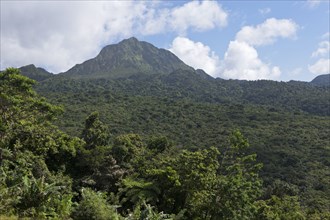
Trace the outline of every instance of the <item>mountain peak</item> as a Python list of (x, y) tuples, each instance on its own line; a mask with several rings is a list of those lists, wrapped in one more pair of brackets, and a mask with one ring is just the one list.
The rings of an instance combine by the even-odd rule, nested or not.
[(21, 67), (22, 68), (28, 69), (31, 68), (38, 68), (33, 64), (29, 64)]
[(127, 43), (125, 42), (133, 43), (131, 42), (136, 43), (140, 41), (135, 37), (130, 37), (130, 38), (122, 40), (120, 43)]
[(132, 37), (115, 44), (105, 46), (95, 58), (88, 60), (81, 64), (75, 66), (63, 74), (68, 74), (72, 76), (85, 77), (96, 77), (109, 78), (126, 77), (131, 75), (144, 73), (145, 74), (168, 74), (178, 69), (194, 70), (193, 68), (187, 65), (171, 52), (167, 50), (158, 48), (148, 42), (140, 41), (136, 37)]
[(37, 67), (33, 64), (28, 64), (30, 65), (23, 66), (19, 68), (21, 71), (22, 75), (24, 75), (28, 77), (37, 81), (42, 81), (49, 78), (53, 76), (53, 74), (49, 72), (42, 68), (38, 67)]

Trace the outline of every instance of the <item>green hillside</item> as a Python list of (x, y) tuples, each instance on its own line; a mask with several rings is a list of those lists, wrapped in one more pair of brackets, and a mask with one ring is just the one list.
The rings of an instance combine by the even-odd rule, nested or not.
[[(328, 219), (330, 215), (330, 100), (329, 87), (302, 82), (280, 82), (265, 80), (249, 81), (214, 79), (201, 70), (195, 70), (185, 64), (170, 52), (133, 38), (105, 47), (97, 57), (75, 66), (67, 72), (40, 79), (37, 84), (22, 75), (14, 68), (0, 73), (1, 104), (0, 149), (0, 215), (44, 219), (50, 218), (65, 219), (282, 219)], [(44, 76), (39, 70), (31, 65), (23, 74), (30, 76)]]
[(321, 75), (314, 78), (311, 82), (311, 84), (318, 86), (330, 86), (330, 74), (323, 74), (325, 75)]
[[(144, 79), (133, 78), (107, 81), (103, 80), (52, 80), (40, 85), (37, 90), (55, 103), (63, 105), (66, 110), (58, 124), (62, 129), (73, 135), (78, 135), (83, 127), (84, 120), (92, 111), (98, 111), (103, 122), (109, 126), (110, 132), (114, 135), (129, 133), (136, 133), (146, 137), (153, 135), (163, 135), (174, 141), (177, 146), (189, 149), (206, 148), (213, 146), (222, 148), (228, 136), (233, 130), (238, 129), (248, 138), (252, 150), (258, 154), (258, 160), (265, 165), (261, 172), (266, 186), (279, 179), (294, 185), (301, 190), (301, 196), (306, 199), (303, 203), (329, 210), (329, 178), (325, 178), (329, 173), (330, 144), (328, 135), (330, 131), (328, 106), (329, 94), (327, 89), (314, 87), (307, 84), (296, 85), (267, 81), (248, 82), (215, 80), (211, 82), (199, 78), (195, 79), (187, 75), (180, 76), (181, 81), (176, 78), (177, 73), (166, 76), (155, 77), (152, 81), (148, 76)], [(221, 88), (224, 93), (218, 92)]]
[[(144, 42), (140, 42), (133, 38), (122, 42), (116, 45), (111, 45), (101, 51), (102, 57), (108, 57), (108, 63), (116, 62), (117, 67), (129, 64), (135, 68), (126, 70), (131, 74), (113, 78), (111, 74), (119, 72), (109, 69), (103, 69), (108, 74), (103, 78), (97, 73), (88, 75), (88, 79), (84, 79), (84, 71), (73, 78), (69, 77), (72, 70), (43, 82), (36, 87), (38, 92), (56, 104), (63, 105), (66, 110), (58, 123), (61, 129), (72, 135), (78, 135), (83, 128), (85, 118), (92, 112), (97, 111), (105, 124), (109, 126), (110, 131), (114, 136), (129, 133), (136, 133), (146, 138), (153, 135), (163, 135), (174, 141), (176, 146), (191, 149), (208, 148), (212, 145), (222, 149), (228, 136), (233, 130), (238, 129), (247, 137), (251, 145), (251, 150), (259, 155), (257, 160), (263, 163), (264, 167), (261, 171), (265, 187), (276, 180), (280, 180), (292, 184), (299, 189), (303, 204), (307, 206), (311, 205), (323, 210), (329, 210), (330, 181), (329, 176), (330, 141), (328, 135), (330, 131), (330, 92), (329, 87), (315, 87), (312, 83), (296, 82), (279, 82), (266, 80), (248, 81), (215, 79), (211, 77), (205, 77), (205, 73), (191, 69), (178, 69), (172, 72), (164, 71), (176, 68), (169, 62), (163, 63), (163, 69), (162, 73), (140, 73), (140, 62), (124, 59), (123, 51), (137, 51), (133, 53), (148, 54), (151, 47), (154, 60), (171, 60), (173, 56)], [(86, 69), (95, 69), (94, 65), (98, 57), (82, 65)], [(117, 51), (121, 51), (113, 62), (112, 56), (117, 53), (113, 53), (115, 47)], [(128, 52), (125, 56), (132, 57), (132, 52)], [(154, 70), (159, 67), (153, 65)]]
[(107, 78), (111, 78), (126, 77), (136, 73), (152, 74), (169, 73), (177, 69), (192, 69), (192, 68), (183, 63), (180, 59), (170, 52), (166, 50), (157, 48), (150, 43), (139, 41), (133, 37), (114, 45), (109, 45), (103, 48), (95, 58), (88, 60), (81, 64), (76, 65), (62, 75), (73, 77), (81, 77), (94, 78), (98, 77)]
[(30, 78), (37, 81), (42, 81), (51, 77), (54, 76), (52, 73), (50, 73), (44, 69), (42, 68), (37, 68), (35, 65), (31, 64), (30, 65), (24, 66), (20, 68), (21, 74)]

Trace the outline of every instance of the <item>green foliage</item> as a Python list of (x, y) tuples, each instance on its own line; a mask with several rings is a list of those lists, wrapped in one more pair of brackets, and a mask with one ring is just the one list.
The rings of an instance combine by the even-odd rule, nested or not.
[(44, 69), (42, 68), (37, 68), (33, 64), (25, 66), (24, 66), (18, 69), (21, 71), (21, 74), (39, 82), (40, 81), (42, 81), (52, 77), (53, 76), (54, 76), (53, 74), (48, 72)]
[(104, 146), (98, 146), (93, 149), (89, 150), (81, 149), (78, 154), (73, 165), (74, 169), (72, 170), (72, 174), (76, 180), (76, 181), (80, 182), (81, 186), (91, 187), (108, 192), (117, 191), (117, 184), (123, 177), (128, 171), (124, 168), (119, 166), (116, 161), (111, 154), (111, 148)]
[(70, 155), (74, 154), (75, 152), (74, 144), (69, 142), (75, 142), (71, 138), (58, 130), (50, 122), (62, 109), (47, 102), (44, 98), (40, 98), (34, 91), (32, 88), (34, 81), (20, 75), (18, 69), (10, 68), (0, 74), (0, 87), (1, 93), (0, 100), (1, 104), (0, 109), (1, 116), (0, 120), (1, 124), (0, 141), (0, 147), (10, 149), (14, 151), (24, 151), (28, 150), (38, 155), (46, 156), (52, 154), (56, 154), (62, 151)]
[(257, 204), (257, 215), (256, 219), (265, 220), (302, 220), (306, 219), (305, 215), (302, 210), (298, 201), (297, 197), (284, 196), (283, 198), (280, 198), (276, 196), (272, 196), (269, 200), (263, 201), (258, 201)]
[[(63, 133), (52, 122), (62, 110), (37, 95), (33, 89), (34, 81), (20, 75), (16, 69), (10, 68), (0, 74), (0, 218), (66, 219), (166, 219), (329, 219), (329, 162), (330, 150), (328, 140), (327, 113), (322, 113), (325, 95), (320, 98), (322, 105), (311, 110), (309, 104), (302, 106), (300, 98), (290, 111), (282, 106), (283, 101), (267, 92), (259, 101), (248, 95), (249, 91), (260, 92), (264, 84), (274, 86), (272, 82), (254, 82), (261, 88), (251, 88), (254, 83), (229, 81), (226, 85), (219, 82), (207, 83), (206, 79), (190, 78), (188, 72), (177, 71), (172, 74), (150, 77), (157, 81), (152, 87), (141, 77), (108, 81), (87, 82), (66, 80), (56, 89), (60, 93), (52, 93), (51, 87), (48, 94), (53, 100), (71, 104), (59, 124), (71, 124), (77, 130), (81, 119), (86, 118), (84, 127), (80, 127), (81, 139)], [(224, 91), (230, 88), (231, 97), (214, 97), (212, 89)], [(323, 92), (322, 88), (306, 88), (313, 96)], [(270, 106), (268, 102), (262, 103), (265, 97), (273, 97), (276, 106)], [(290, 94), (294, 93), (286, 85), (278, 84)], [(52, 77), (48, 82), (60, 82), (61, 77)], [(250, 147), (246, 138), (236, 128), (240, 128), (249, 139)], [(91, 105), (102, 114), (102, 122), (98, 113), (93, 111)], [(275, 88), (271, 88), (275, 95), (282, 94)], [(209, 87), (206, 93), (197, 92)], [(260, 161), (264, 162), (265, 168), (261, 166)], [(261, 186), (264, 179), (264, 192)], [(131, 89), (137, 89), (133, 95)], [(111, 127), (106, 126), (110, 121)]]
[[(89, 113), (96, 110), (100, 113), (105, 124), (111, 125), (109, 132), (114, 136), (130, 133), (135, 133), (140, 135), (142, 139), (151, 136), (164, 136), (175, 143), (173, 151), (176, 146), (193, 150), (213, 146), (220, 146), (218, 150), (223, 151), (222, 145), (232, 130), (237, 129), (241, 130), (248, 139), (252, 147), (246, 151), (258, 153), (257, 160), (265, 165), (260, 173), (266, 188), (277, 179), (284, 181), (294, 186), (299, 190), (298, 194), (302, 199), (302, 205), (319, 210), (330, 210), (329, 189), (329, 167), (330, 149), (328, 133), (330, 133), (328, 122), (329, 91), (325, 88), (318, 88), (302, 83), (289, 83), (265, 81), (248, 82), (236, 81), (219, 81), (209, 82), (194, 76), (190, 73), (178, 71), (169, 75), (145, 76), (141, 74), (135, 77), (112, 80), (90, 79), (90, 80), (59, 78), (45, 81), (37, 87), (40, 92), (48, 97), (55, 103), (66, 105), (67, 110), (58, 124), (63, 130), (78, 136), (83, 128), (82, 123)], [(123, 159), (129, 162), (130, 158), (124, 159), (127, 149), (118, 147), (118, 151), (115, 159), (119, 165)]]
[(148, 182), (142, 179), (133, 179), (132, 177), (128, 177), (122, 180), (122, 187), (119, 192), (119, 195), (124, 195), (123, 199), (122, 199), (121, 203), (124, 204), (127, 202), (129, 202), (134, 205), (135, 204), (139, 204), (143, 201), (148, 202), (155, 204), (160, 193), (160, 189), (152, 182)]
[(37, 179), (31, 178), (24, 176), (22, 180), (22, 185), (18, 186), (19, 193), (20, 201), (19, 203), (15, 205), (16, 210), (24, 216), (29, 216), (39, 218), (47, 218), (51, 217), (66, 218), (70, 215), (71, 211), (72, 201), (71, 203), (72, 195), (66, 193), (63, 189), (66, 187), (70, 187), (70, 185), (66, 186), (62, 185), (63, 183), (58, 184), (56, 180), (52, 180), (50, 184), (46, 182), (44, 177)]
[(143, 144), (140, 136), (135, 134), (128, 134), (126, 135), (121, 135), (115, 138), (114, 143), (114, 145), (112, 149), (112, 153), (114, 157), (118, 163), (127, 163), (131, 161), (133, 159), (140, 153), (143, 146)]
[(260, 165), (255, 163), (255, 155), (245, 154), (242, 152), (247, 146), (247, 142), (238, 131), (231, 136), (231, 141), (226, 153), (222, 154), (214, 147), (203, 150), (199, 150), (194, 152), (183, 150), (178, 154), (174, 155), (166, 155), (166, 152), (156, 155), (152, 161), (144, 160), (144, 165), (142, 165), (145, 171), (139, 171), (123, 179), (121, 184), (120, 193), (124, 207), (129, 208), (128, 200), (131, 204), (140, 204), (143, 200), (158, 207), (158, 208), (166, 213), (172, 213), (177, 214), (185, 209), (185, 216), (189, 219), (249, 219), (253, 217), (255, 213), (254, 201), (260, 196), (261, 188), (261, 182), (258, 176)]
[(126, 172), (126, 170), (120, 167), (112, 155), (112, 148), (108, 145), (110, 141), (110, 135), (108, 131), (108, 127), (99, 120), (99, 113), (94, 112), (86, 118), (85, 127), (82, 133), (82, 137), (85, 142), (77, 151), (77, 155), (74, 159), (71, 165), (72, 168), (70, 172), (73, 177), (79, 182), (79, 186), (92, 187), (99, 190), (110, 192), (117, 189), (116, 183), (121, 179)]
[(248, 147), (248, 142), (239, 131), (235, 131), (229, 138), (229, 144), (220, 158), (220, 167), (218, 171), (221, 175), (216, 184), (216, 196), (212, 201), (213, 207), (210, 215), (223, 219), (253, 219), (255, 206), (254, 205), (255, 200), (261, 195), (261, 188), (262, 184), (258, 174), (261, 168), (261, 164), (256, 163), (256, 154), (247, 154), (243, 151)]
[(147, 148), (158, 153), (160, 153), (172, 147), (173, 143), (169, 143), (171, 142), (166, 138), (168, 137), (162, 136), (154, 136), (149, 139), (147, 144)]
[(92, 149), (96, 147), (97, 146), (105, 146), (108, 144), (109, 140), (109, 133), (106, 126), (99, 120), (99, 113), (97, 112), (92, 112), (86, 119), (85, 123), (85, 127), (82, 133), (82, 138), (86, 143), (86, 149)]
[(217, 174), (217, 170), (219, 165), (217, 155), (218, 157), (219, 153), (215, 148), (211, 148), (208, 150), (193, 152), (183, 151), (179, 157), (177, 162), (176, 169), (178, 173), (180, 183), (179, 192), (182, 196), (182, 200), (176, 198), (179, 202), (182, 207), (181, 209), (187, 209), (187, 214), (194, 218), (207, 218), (207, 213), (210, 208), (210, 205), (212, 205), (212, 198), (215, 194), (215, 184), (219, 177)]
[(155, 208), (153, 207), (149, 204), (147, 204), (143, 201), (140, 203), (134, 208), (133, 213), (131, 213), (124, 219), (127, 220), (143, 220), (147, 219), (154, 220), (170, 220), (181, 219), (182, 217), (182, 215), (177, 215), (171, 214), (171, 215), (160, 212), (155, 211)]
[(17, 214), (21, 216), (38, 218), (42, 219), (50, 217), (57, 218), (65, 218), (69, 216), (71, 212), (71, 208), (72, 204), (71, 200), (72, 196), (70, 188), (71, 188), (71, 179), (60, 174), (54, 175), (49, 172), (43, 159), (31, 154), (24, 153), (17, 153), (15, 161), (6, 157), (1, 167), (0, 174), (2, 177), (0, 191), (0, 213), (5, 214)]
[(91, 189), (87, 188), (82, 188), (81, 192), (82, 196), (82, 199), (76, 208), (72, 215), (73, 219), (82, 220), (88, 219), (95, 220), (116, 220), (121, 219), (119, 214), (117, 214), (114, 206), (112, 206), (107, 202), (105, 194), (100, 192), (96, 192)]
[[(30, 217), (42, 219), (49, 218), (67, 218), (71, 212), (71, 200), (72, 196), (71, 189), (71, 179), (61, 174), (60, 170), (65, 170), (66, 160), (75, 155), (75, 149), (76, 139), (64, 134), (51, 124), (51, 120), (61, 111), (61, 108), (52, 105), (45, 100), (37, 95), (32, 88), (34, 81), (22, 76), (17, 69), (9, 68), (5, 71), (0, 73), (0, 89), (1, 93), (0, 100), (1, 125), (0, 140), (0, 170), (1, 176), (0, 193), (0, 214), (13, 214), (23, 217)], [(56, 160), (56, 165), (49, 164)]]
[(268, 185), (264, 192), (263, 199), (270, 199), (272, 195), (279, 197), (279, 198), (283, 198), (285, 196), (297, 196), (299, 192), (299, 190), (296, 186), (280, 180), (278, 179), (277, 179), (270, 185)]

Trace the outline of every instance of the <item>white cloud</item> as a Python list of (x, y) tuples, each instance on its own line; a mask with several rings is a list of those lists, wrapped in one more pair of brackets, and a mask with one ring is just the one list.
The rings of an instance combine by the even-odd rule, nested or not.
[(239, 41), (231, 41), (225, 54), (222, 67), (222, 71), (221, 76), (225, 78), (240, 79), (254, 80), (259, 79), (276, 79), (280, 76), (281, 72), (278, 66), (274, 66), (276, 67), (271, 67), (260, 60), (257, 53), (256, 49), (249, 45), (248, 43)]
[(330, 49), (329, 32), (328, 32), (321, 36), (321, 39), (327, 39), (323, 41), (322, 41), (318, 44), (318, 48), (312, 53), (312, 57), (314, 58), (319, 57), (319, 60), (317, 61), (312, 65), (308, 65), (308, 68), (311, 73), (316, 74), (326, 74), (330, 73)]
[(227, 25), (228, 13), (224, 11), (219, 3), (215, 1), (193, 1), (187, 3), (183, 5), (172, 8), (149, 8), (145, 12), (143, 22), (140, 23), (140, 33), (150, 35), (148, 34), (153, 34), (166, 32), (170, 31), (179, 33), (180, 34), (186, 34), (187, 31), (190, 30), (199, 32), (209, 30), (218, 27), (223, 27)]
[(168, 28), (168, 20), (170, 16), (170, 10), (166, 9), (158, 10), (154, 9), (150, 9), (145, 13), (145, 17), (144, 19), (145, 21), (140, 24), (140, 28), (139, 32), (144, 34), (145, 35), (151, 35), (161, 33), (168, 31), (174, 31)]
[(330, 41), (329, 36), (330, 38), (330, 33), (328, 32), (321, 36), (321, 39), (325, 39), (318, 44), (318, 48), (312, 53), (312, 57), (329, 57), (330, 49)]
[(260, 46), (274, 43), (279, 38), (291, 38), (295, 36), (298, 26), (295, 22), (287, 19), (279, 19), (271, 18), (260, 24), (255, 27), (251, 26), (244, 26), (236, 35), (236, 39), (230, 42), (221, 65), (220, 77), (227, 78), (252, 80), (261, 79), (278, 79), (281, 74), (280, 67), (264, 63), (259, 57), (258, 53), (254, 46)]
[(330, 73), (330, 59), (326, 59), (322, 58), (318, 60), (315, 64), (311, 65), (308, 66), (309, 71), (314, 74), (326, 74)]
[(241, 29), (236, 35), (236, 40), (248, 43), (249, 44), (255, 46), (265, 45), (274, 43), (278, 38), (290, 38), (294, 37), (298, 28), (297, 24), (291, 20), (285, 19), (279, 19), (271, 18), (260, 24), (255, 27), (251, 26), (246, 26)]
[(259, 9), (259, 13), (263, 15), (265, 15), (271, 12), (271, 9), (269, 8), (261, 8), (263, 9)]
[(64, 2), (1, 2), (1, 69), (8, 66), (20, 66), (32, 63), (45, 67), (50, 70), (56, 72), (63, 71), (80, 62), (96, 54), (99, 50), (99, 46), (104, 44), (132, 34), (133, 19), (139, 15), (143, 10), (144, 5), (140, 3), (125, 2), (121, 4), (117, 2), (109, 2), (106, 4), (103, 2)]
[(318, 7), (321, 2), (320, 0), (307, 0), (307, 2), (306, 2), (308, 7), (312, 9), (316, 8), (317, 7)]
[(260, 59), (257, 51), (254, 46), (274, 43), (279, 38), (290, 38), (295, 36), (298, 26), (293, 21), (284, 19), (280, 20), (272, 18), (273, 19), (268, 19), (263, 23), (255, 27), (247, 26), (243, 27), (236, 35), (236, 39), (230, 42), (226, 52), (222, 61), (208, 46), (206, 46), (200, 42), (196, 42), (184, 37), (177, 37), (172, 43), (170, 50), (186, 63), (196, 68), (201, 68), (214, 77), (237, 79), (255, 80), (260, 79), (270, 79), (275, 80), (279, 78), (281, 74), (280, 68), (264, 62)]
[(187, 3), (181, 7), (174, 8), (171, 13), (170, 19), (171, 23), (171, 27), (175, 30), (182, 33), (184, 32), (189, 28), (191, 28), (198, 31), (202, 31), (210, 29), (217, 27), (223, 27), (227, 25), (227, 14), (216, 1), (201, 1), (203, 2), (195, 1)]
[(196, 1), (172, 8), (167, 8), (167, 3), (147, 1), (74, 1), (53, 1), (49, 2), (35, 1), (1, 1), (1, 69), (11, 66), (17, 67), (32, 63), (44, 67), (53, 72), (65, 71), (72, 66), (96, 55), (102, 46), (133, 35), (149, 35), (170, 32), (176, 32), (182, 34), (188, 31), (204, 31), (225, 26), (227, 22), (227, 14), (221, 7), (219, 3), (210, 1), (202, 2)]
[(312, 57), (316, 57), (328, 55), (330, 51), (330, 42), (328, 41), (324, 41), (320, 42), (317, 50), (312, 53)]
[(195, 42), (187, 38), (183, 37), (178, 37), (173, 40), (170, 50), (172, 52), (176, 55), (187, 64), (197, 69), (202, 69), (212, 76), (216, 77), (219, 70), (219, 57), (215, 55), (215, 54), (209, 47), (205, 45), (200, 42)]

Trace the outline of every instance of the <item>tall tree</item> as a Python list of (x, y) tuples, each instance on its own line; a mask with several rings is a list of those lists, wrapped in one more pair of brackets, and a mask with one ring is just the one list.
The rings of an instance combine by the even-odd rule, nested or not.
[(97, 112), (93, 112), (86, 118), (85, 123), (85, 127), (83, 131), (81, 136), (84, 141), (85, 139), (86, 145), (85, 149), (92, 149), (96, 147), (97, 146), (104, 146), (108, 145), (109, 141), (109, 134), (108, 127), (101, 122), (99, 118), (99, 113)]
[[(0, 155), (0, 213), (10, 213), (37, 218), (53, 217), (62, 218), (69, 217), (71, 206), (71, 183), (70, 179), (63, 175), (61, 170), (65, 170), (65, 160), (75, 155), (75, 146), (79, 141), (66, 135), (58, 130), (52, 123), (52, 119), (61, 111), (61, 108), (50, 104), (43, 98), (39, 97), (33, 89), (34, 81), (21, 75), (18, 69), (9, 68), (0, 73)], [(56, 166), (52, 166), (50, 161), (57, 161)], [(56, 171), (56, 174), (50, 171)]]
[(216, 193), (212, 200), (212, 204), (210, 211), (211, 215), (211, 219), (251, 219), (255, 213), (255, 202), (261, 194), (261, 189), (262, 183), (259, 177), (259, 172), (263, 164), (256, 163), (256, 154), (246, 154), (246, 150), (249, 145), (247, 141), (239, 131), (236, 131), (230, 136), (228, 146), (220, 157), (220, 166), (218, 172), (219, 177), (215, 189), (216, 189)]

